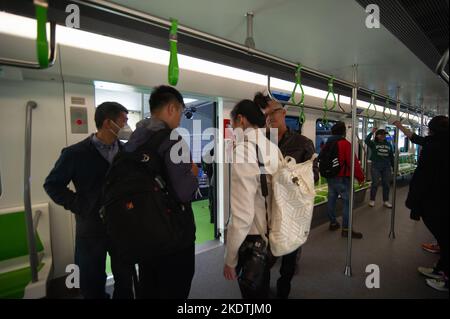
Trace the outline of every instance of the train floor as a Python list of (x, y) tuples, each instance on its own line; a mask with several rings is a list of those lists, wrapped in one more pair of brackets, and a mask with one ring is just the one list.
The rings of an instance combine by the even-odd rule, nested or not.
[[(346, 263), (347, 239), (341, 237), (341, 231), (329, 231), (327, 223), (315, 227), (303, 248), (298, 274), (293, 278), (290, 298), (295, 299), (367, 298), (372, 299), (400, 298), (410, 299), (449, 298), (449, 294), (437, 291), (426, 285), (425, 278), (417, 272), (417, 266), (431, 266), (438, 260), (438, 256), (422, 250), (421, 243), (434, 241), (433, 237), (422, 222), (412, 221), (409, 217), (409, 211), (405, 208), (404, 203), (408, 189), (407, 185), (397, 188), (397, 211), (395, 221), (395, 239), (389, 238), (391, 214), (389, 209), (384, 208), (379, 197), (375, 207), (362, 206), (354, 210), (354, 228), (364, 234), (363, 240), (354, 239), (351, 262), (352, 277), (343, 275)], [(196, 246), (196, 269), (190, 293), (191, 299), (239, 299), (241, 295), (236, 281), (226, 281), (223, 276), (223, 261), (225, 247), (215, 240)], [(366, 265), (374, 264), (379, 267), (379, 278), (380, 288), (366, 288)], [(79, 294), (62, 289), (57, 289), (48, 298), (80, 298)], [(274, 297), (280, 264), (279, 260), (271, 271), (271, 293)], [(112, 295), (113, 286), (109, 285), (106, 290)]]
[[(381, 198), (377, 199), (375, 207), (362, 206), (354, 211), (354, 229), (363, 233), (363, 239), (354, 239), (351, 263), (353, 276), (349, 277), (344, 275), (346, 260), (347, 239), (341, 237), (341, 231), (328, 231), (328, 224), (321, 225), (313, 229), (307, 242), (303, 247), (298, 275), (293, 278), (290, 298), (302, 299), (319, 298), (448, 298), (450, 294), (437, 291), (426, 285), (425, 278), (417, 272), (417, 266), (431, 266), (438, 260), (438, 256), (422, 250), (421, 243), (434, 241), (433, 237), (422, 222), (415, 222), (409, 218), (409, 212), (404, 205), (408, 187), (404, 186), (397, 189), (397, 205), (395, 223), (395, 239), (389, 239), (391, 214), (389, 209), (383, 208)], [(224, 245), (196, 255), (196, 274), (192, 284), (190, 298), (241, 298), (237, 282), (226, 281), (222, 275), (223, 265)], [(366, 288), (366, 267), (370, 264), (378, 265), (380, 272), (380, 288)], [(280, 265), (279, 261), (271, 271), (271, 290), (274, 295)], [(382, 197), (379, 189), (378, 197)]]

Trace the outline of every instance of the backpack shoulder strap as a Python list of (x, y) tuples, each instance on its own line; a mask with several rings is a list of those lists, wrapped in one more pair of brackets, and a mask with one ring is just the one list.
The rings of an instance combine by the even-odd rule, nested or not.
[(172, 130), (168, 128), (164, 128), (164, 129), (157, 131), (150, 135), (149, 140), (138, 148), (136, 151), (150, 150), (151, 151), (157, 153), (159, 147), (164, 140), (169, 136), (170, 136)]

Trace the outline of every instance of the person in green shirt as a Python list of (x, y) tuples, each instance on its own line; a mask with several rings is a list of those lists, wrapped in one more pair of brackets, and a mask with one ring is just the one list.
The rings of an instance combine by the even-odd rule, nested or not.
[[(366, 137), (365, 142), (371, 152), (370, 159), (372, 163), (371, 171), (372, 181), (370, 196), (369, 206), (374, 208), (376, 195), (380, 179), (381, 179), (383, 190), (383, 201), (385, 207), (392, 208), (392, 205), (389, 201), (389, 193), (390, 183), (392, 175), (391, 170), (394, 165), (394, 157), (392, 145), (386, 140), (387, 132), (383, 129), (373, 128), (371, 133)], [(375, 132), (375, 137), (372, 141), (372, 137)]]

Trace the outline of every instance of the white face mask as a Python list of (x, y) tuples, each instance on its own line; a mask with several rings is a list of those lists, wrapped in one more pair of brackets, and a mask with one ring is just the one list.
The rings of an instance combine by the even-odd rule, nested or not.
[(124, 127), (120, 128), (119, 124), (118, 126), (114, 121), (110, 121), (120, 130), (117, 133), (112, 130), (110, 130), (118, 139), (123, 140), (128, 140), (133, 132), (131, 128), (130, 128), (128, 124), (125, 124)]

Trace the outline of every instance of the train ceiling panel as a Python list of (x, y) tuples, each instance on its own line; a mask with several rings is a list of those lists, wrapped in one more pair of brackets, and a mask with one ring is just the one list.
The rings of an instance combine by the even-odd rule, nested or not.
[[(245, 12), (254, 11), (254, 39), (257, 49), (293, 61), (298, 61), (310, 67), (352, 81), (351, 64), (359, 63), (359, 79), (362, 86), (395, 96), (396, 87), (401, 85), (401, 100), (416, 106), (422, 102), (425, 106), (433, 109), (437, 106), (448, 106), (448, 86), (433, 72), (446, 43), (448, 47), (448, 0), (426, 1), (400, 0), (416, 21), (422, 21), (421, 25), (429, 40), (439, 46), (432, 58), (427, 64), (408, 46), (397, 39), (395, 34), (384, 26), (384, 17), (389, 11), (380, 5), (382, 26), (378, 29), (368, 29), (365, 25), (366, 11), (355, 0), (301, 0), (239, 0), (231, 1), (209, 0), (206, 5), (204, 0), (139, 1), (135, 0), (114, 0), (113, 2), (167, 19), (174, 16), (182, 24), (236, 42), (244, 44), (246, 36), (246, 23)], [(423, 41), (416, 46), (424, 48)], [(369, 4), (379, 1), (367, 0)], [(386, 0), (383, 2), (394, 2), (398, 0)], [(446, 4), (447, 10), (442, 9)]]
[[(179, 24), (239, 43), (244, 44), (246, 36), (246, 12), (250, 11), (254, 12), (254, 38), (256, 49), (293, 62), (299, 62), (309, 67), (348, 81), (352, 80), (351, 64), (359, 64), (359, 85), (395, 97), (396, 87), (401, 86), (400, 99), (404, 102), (413, 105), (423, 104), (427, 109), (435, 109), (437, 105), (448, 107), (448, 85), (434, 73), (430, 66), (425, 63), (406, 45), (395, 36), (383, 23), (386, 12), (381, 8), (381, 26), (377, 29), (366, 28), (365, 22), (367, 15), (363, 7), (356, 0), (232, 0), (228, 1), (216, 0), (160, 0), (144, 1), (117, 0), (109, 1), (165, 19), (178, 18)], [(148, 26), (144, 27), (120, 17), (107, 15), (103, 13), (88, 12), (83, 8), (81, 14), (81, 28), (88, 26), (93, 30), (121, 38), (126, 38), (149, 44), (159, 36), (159, 45), (167, 46), (168, 30), (149, 30)], [(211, 54), (200, 51), (198, 57), (207, 59), (228, 50), (222, 47), (210, 49)], [(179, 37), (179, 47), (186, 50), (190, 45), (191, 53), (195, 53), (196, 42), (183, 43), (183, 37)], [(58, 1), (53, 4), (59, 7), (60, 15), (64, 13), (64, 1)], [(278, 72), (291, 75), (291, 70), (279, 66)], [(229, 61), (216, 61), (226, 64), (231, 61), (239, 68), (239, 64), (233, 56)], [(14, 1), (16, 11), (22, 11), (24, 7)], [(260, 67), (259, 73), (266, 74), (264, 65)], [(242, 67), (251, 66), (246, 60)]]

